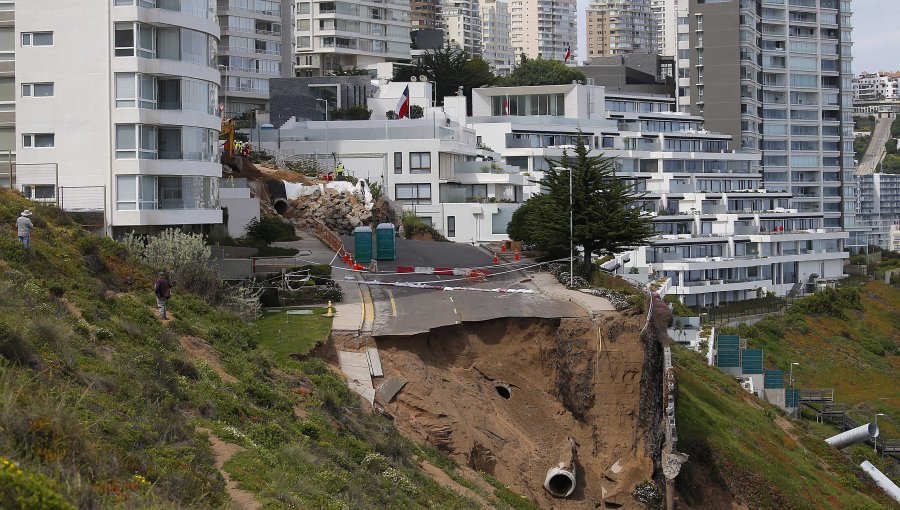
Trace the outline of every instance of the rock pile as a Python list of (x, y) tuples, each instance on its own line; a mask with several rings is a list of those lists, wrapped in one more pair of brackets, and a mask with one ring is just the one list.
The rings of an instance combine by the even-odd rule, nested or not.
[(302, 229), (308, 229), (312, 227), (312, 220), (317, 220), (322, 222), (338, 234), (344, 235), (349, 234), (358, 226), (369, 225), (372, 219), (372, 212), (366, 209), (364, 201), (354, 193), (340, 193), (335, 190), (326, 188), (323, 194), (317, 191), (312, 194), (302, 196), (297, 199), (290, 201), (290, 207), (283, 216), (289, 221)]

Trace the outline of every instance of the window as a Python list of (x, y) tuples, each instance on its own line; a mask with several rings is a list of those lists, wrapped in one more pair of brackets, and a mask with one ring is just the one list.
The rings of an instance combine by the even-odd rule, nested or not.
[(395, 199), (402, 204), (410, 205), (419, 204), (431, 204), (431, 185), (426, 183), (424, 184), (395, 184)]
[(52, 185), (26, 185), (22, 187), (22, 192), (25, 197), (31, 200), (46, 202), (53, 201), (56, 199), (56, 186), (51, 184)]
[(412, 152), (409, 154), (410, 164), (410, 173), (431, 173), (431, 152)]
[(137, 56), (143, 58), (156, 58), (156, 30), (154, 27), (138, 23), (116, 23), (115, 28), (114, 40), (115, 46), (114, 54), (118, 57), (125, 56)]
[(22, 46), (53, 46), (53, 32), (23, 32), (21, 35), (21, 42)]
[(132, 108), (136, 107), (150, 109), (157, 109), (157, 81), (156, 77), (149, 75), (129, 73), (116, 73), (115, 78), (116, 108)]
[(448, 216), (447, 219), (447, 237), (451, 237), (451, 238), (456, 236), (455, 229), (455, 216)]
[(52, 97), (54, 94), (54, 85), (51, 81), (50, 83), (22, 83), (22, 97)]
[(394, 174), (402, 174), (402, 152), (394, 152)]
[(116, 125), (116, 159), (157, 159), (157, 127), (151, 126), (128, 124)]
[(23, 147), (28, 148), (51, 148), (55, 146), (55, 135), (52, 133), (36, 133), (32, 134), (23, 134)]

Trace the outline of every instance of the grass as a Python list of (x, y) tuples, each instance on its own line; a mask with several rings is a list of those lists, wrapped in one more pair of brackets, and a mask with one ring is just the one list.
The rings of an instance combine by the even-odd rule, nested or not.
[(675, 483), (686, 503), (693, 506), (704, 505), (704, 493), (697, 487), (717, 482), (751, 508), (810, 509), (889, 509), (894, 504), (857, 466), (861, 458), (867, 458), (886, 470), (885, 461), (855, 449), (848, 454), (837, 451), (824, 443), (823, 438), (835, 433), (829, 427), (808, 422), (791, 422), (789, 434), (778, 425), (786, 418), (779, 418), (780, 411), (742, 390), (733, 378), (708, 365), (695, 353), (676, 346), (673, 350), (679, 390), (677, 409), (678, 448), (691, 456)]
[(330, 333), (333, 319), (325, 316), (327, 308), (306, 308), (314, 313), (307, 315), (288, 314), (288, 310), (301, 310), (305, 308), (283, 308), (281, 309), (266, 309), (263, 318), (255, 323), (258, 334), (258, 342), (259, 346), (272, 352), (279, 359), (286, 359), (292, 354), (306, 354), (314, 348), (317, 344), (325, 341)]

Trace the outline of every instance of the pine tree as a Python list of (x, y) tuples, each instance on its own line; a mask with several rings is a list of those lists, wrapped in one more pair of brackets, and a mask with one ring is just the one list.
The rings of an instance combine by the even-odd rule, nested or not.
[(507, 232), (514, 239), (536, 244), (542, 249), (552, 254), (568, 252), (570, 235), (569, 222), (570, 199), (569, 172), (572, 178), (572, 200), (573, 222), (572, 237), (575, 245), (583, 248), (585, 255), (582, 274), (588, 276), (592, 273), (591, 255), (613, 254), (645, 243), (654, 233), (649, 216), (635, 206), (635, 201), (643, 195), (634, 191), (634, 184), (616, 175), (612, 160), (601, 156), (589, 156), (583, 137), (580, 133), (572, 157), (566, 151), (561, 159), (547, 159), (548, 169), (540, 183), (546, 194), (529, 199), (514, 215)]

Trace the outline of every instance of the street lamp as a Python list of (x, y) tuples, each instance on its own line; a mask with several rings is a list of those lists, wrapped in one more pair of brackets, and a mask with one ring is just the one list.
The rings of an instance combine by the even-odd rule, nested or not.
[(789, 375), (791, 394), (792, 398), (796, 398), (795, 404), (799, 410), (799, 397), (795, 393), (794, 384), (793, 369), (795, 365), (799, 366), (801, 364), (798, 362), (792, 362), (790, 365), (790, 377)]
[(570, 269), (569, 288), (573, 287), (574, 269), (574, 240), (573, 217), (573, 200), (572, 177), (572, 169), (568, 168), (569, 186), (569, 201), (570, 208), (569, 212), (570, 240)]
[(324, 98), (319, 98), (315, 101), (324, 103), (325, 125), (325, 130), (326, 154), (330, 154), (329, 147), (328, 119), (328, 100)]
[(226, 115), (227, 107), (228, 85), (228, 67), (219, 63), (218, 68), (223, 71), (224, 75), (224, 84), (223, 88), (224, 96), (222, 111), (222, 118), (224, 119)]
[[(887, 416), (883, 413), (876, 413), (874, 419), (874, 423), (877, 429), (877, 422), (878, 416)], [(877, 454), (877, 436), (878, 438), (877, 434), (873, 439), (874, 446), (873, 448), (875, 453)]]

